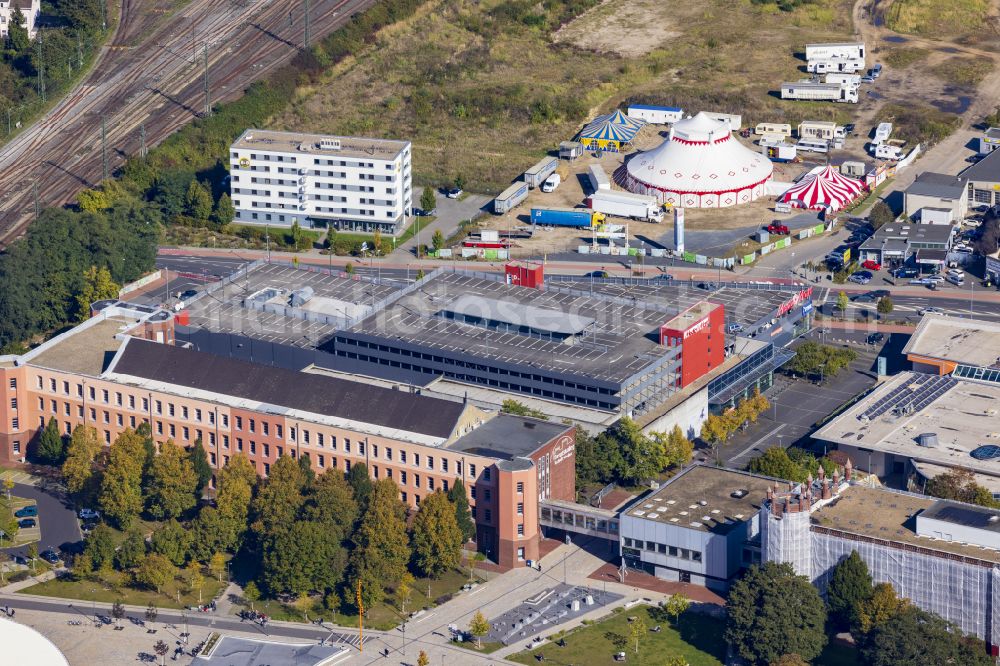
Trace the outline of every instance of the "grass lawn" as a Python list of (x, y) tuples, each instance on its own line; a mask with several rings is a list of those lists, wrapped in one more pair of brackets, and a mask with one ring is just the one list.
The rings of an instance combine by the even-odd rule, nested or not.
[(985, 28), (992, 4), (989, 0), (895, 0), (889, 7), (886, 16), (886, 26), (895, 31), (937, 38), (953, 37), (976, 32)]
[[(682, 656), (692, 666), (722, 666), (726, 651), (726, 645), (723, 639), (724, 621), (689, 612), (681, 616), (677, 628), (670, 626), (666, 618), (661, 617), (655, 607), (638, 607), (619, 609), (609, 619), (571, 631), (564, 636), (566, 647), (560, 647), (554, 643), (510, 656), (510, 660), (524, 664), (537, 664), (536, 655), (544, 655), (545, 663), (561, 666), (585, 664), (592, 666), (615, 663), (613, 656), (620, 651), (626, 652), (628, 665), (655, 666), (664, 663), (667, 658), (676, 655)], [(640, 641), (638, 655), (634, 650), (635, 645), (629, 641), (629, 616), (640, 616), (650, 629), (659, 624), (663, 630), (655, 634), (649, 630)]]
[[(358, 615), (339, 612), (335, 615), (322, 606), (322, 598), (312, 597), (307, 600), (287, 603), (272, 599), (255, 602), (254, 609), (264, 613), (273, 619), (297, 622), (309, 622), (321, 616), (327, 621), (346, 627), (358, 627)], [(422, 608), (429, 608), (442, 603), (469, 581), (468, 570), (450, 570), (437, 579), (417, 578), (413, 585), (410, 600), (406, 606), (407, 614)], [(371, 608), (366, 615), (365, 626), (372, 629), (385, 630), (391, 629), (399, 625), (403, 618), (399, 604), (391, 591), (383, 602)], [(475, 580), (480, 583), (482, 579), (477, 576)], [(238, 613), (240, 609), (234, 607), (234, 613)], [(394, 586), (390, 586), (390, 590), (394, 590)]]
[[(111, 604), (116, 600), (120, 600), (127, 605), (145, 606), (151, 603), (156, 607), (177, 609), (198, 604), (199, 592), (190, 590), (180, 575), (172, 580), (159, 592), (152, 590), (134, 589), (125, 585), (125, 575), (118, 572), (111, 572), (107, 580), (101, 581), (68, 578), (46, 581), (24, 589), (22, 593), (45, 596), (75, 599), (88, 602)], [(215, 597), (227, 584), (211, 576), (207, 570), (203, 570), (204, 582), (201, 592), (201, 598), (203, 603)]]

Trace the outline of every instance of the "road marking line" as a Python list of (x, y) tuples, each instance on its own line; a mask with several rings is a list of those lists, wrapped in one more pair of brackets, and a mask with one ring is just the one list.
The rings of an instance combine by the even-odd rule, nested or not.
[(785, 427), (785, 424), (780, 424), (769, 432), (751, 444), (738, 454), (729, 458), (730, 462), (731, 462), (740, 458), (747, 453), (758, 446), (764, 440), (773, 436)]
[(433, 612), (423, 616), (419, 619), (413, 621), (414, 624), (419, 623), (435, 615)]

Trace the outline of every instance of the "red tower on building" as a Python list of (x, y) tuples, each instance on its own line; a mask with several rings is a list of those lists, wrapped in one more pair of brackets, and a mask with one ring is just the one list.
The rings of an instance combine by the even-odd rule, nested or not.
[(681, 370), (679, 381), (680, 389), (687, 386), (723, 363), (725, 356), (724, 305), (703, 301), (691, 307), (667, 322), (660, 328), (660, 344), (670, 347), (680, 347)]

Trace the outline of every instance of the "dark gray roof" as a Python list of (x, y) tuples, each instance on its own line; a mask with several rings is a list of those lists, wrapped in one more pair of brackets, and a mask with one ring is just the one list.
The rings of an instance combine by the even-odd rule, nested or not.
[(935, 243), (946, 244), (950, 239), (952, 231), (952, 225), (910, 224), (905, 224), (894, 222), (886, 225), (879, 229), (861, 245), (859, 249), (880, 249), (884, 241), (895, 239), (921, 243)]
[(266, 366), (168, 345), (131, 338), (112, 370), (116, 373), (324, 415), (332, 416), (435, 437), (448, 438), (454, 430), (464, 410), (464, 404), (336, 378)]
[(993, 151), (960, 174), (965, 179), (970, 182), (1000, 182), (1000, 151)]
[(919, 514), (921, 518), (928, 518), (994, 532), (1000, 532), (1000, 511), (983, 507), (947, 500), (939, 500)]
[(906, 193), (917, 195), (954, 199), (959, 199), (965, 196), (966, 180), (961, 177), (930, 172), (925, 172), (918, 175), (912, 185), (906, 189)]
[(526, 456), (572, 428), (572, 426), (526, 417), (502, 414), (477, 427), (448, 446), (449, 449), (479, 455), (509, 460), (519, 456)]

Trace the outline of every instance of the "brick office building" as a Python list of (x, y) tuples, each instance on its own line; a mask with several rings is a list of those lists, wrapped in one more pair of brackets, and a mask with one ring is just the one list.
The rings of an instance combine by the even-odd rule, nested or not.
[(49, 419), (55, 419), (65, 435), (81, 423), (94, 427), (109, 446), (121, 431), (148, 421), (158, 442), (169, 438), (186, 447), (200, 440), (215, 468), (225, 465), (232, 455), (246, 455), (262, 476), (282, 454), (296, 458), (307, 454), (317, 473), (333, 469), (347, 472), (352, 465), (364, 462), (374, 478), (391, 478), (399, 485), (402, 501), (415, 508), (426, 494), (447, 488), (461, 477), (470, 494), (480, 550), (505, 567), (538, 557), (538, 501), (546, 498), (572, 500), (576, 496), (573, 427), (534, 419), (488, 412), (469, 405), (331, 377), (254, 364), (174, 346), (170, 313), (106, 302), (92, 319), (22, 355), (0, 357), (0, 385), (8, 394), (0, 403), (0, 461), (24, 460), (28, 444)]

